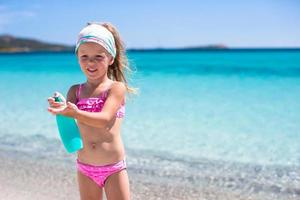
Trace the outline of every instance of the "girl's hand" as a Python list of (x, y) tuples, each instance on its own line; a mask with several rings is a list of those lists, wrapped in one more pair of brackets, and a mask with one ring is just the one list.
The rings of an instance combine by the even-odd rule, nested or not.
[(52, 108), (58, 108), (64, 106), (65, 106), (65, 102), (55, 102), (55, 101), (54, 97), (49, 97), (48, 100), (49, 106)]
[[(57, 108), (62, 107), (66, 105), (66, 101), (63, 95), (58, 92), (56, 92), (54, 93), (54, 97), (52, 97), (50, 97), (48, 98), (48, 102), (50, 106), (50, 107), (55, 108)], [(59, 96), (62, 100), (62, 102), (57, 102), (56, 103), (55, 98), (53, 98)]]
[[(58, 92), (55, 92), (53, 97), (49, 97), (48, 100), (50, 107), (48, 107), (48, 111), (54, 115), (60, 114), (65, 116), (72, 117), (74, 118), (78, 111), (78, 109), (76, 105), (70, 102), (66, 103), (66, 100), (63, 95)], [(59, 97), (60, 98), (62, 102), (56, 102), (54, 97)]]
[(78, 113), (79, 110), (76, 105), (70, 102), (67, 102), (67, 104), (59, 107), (48, 107), (48, 111), (52, 113), (54, 115), (60, 114), (65, 116), (75, 118), (75, 117)]

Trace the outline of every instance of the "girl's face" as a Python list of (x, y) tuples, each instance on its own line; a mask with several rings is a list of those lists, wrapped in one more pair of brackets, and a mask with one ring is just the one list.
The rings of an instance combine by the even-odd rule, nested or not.
[(82, 44), (81, 44), (79, 48), (77, 53), (78, 59), (81, 69), (88, 79), (91, 80), (101, 79), (101, 77), (103, 77), (107, 75), (108, 66), (112, 64), (114, 60), (112, 56), (100, 45), (96, 43), (91, 42), (87, 42)]

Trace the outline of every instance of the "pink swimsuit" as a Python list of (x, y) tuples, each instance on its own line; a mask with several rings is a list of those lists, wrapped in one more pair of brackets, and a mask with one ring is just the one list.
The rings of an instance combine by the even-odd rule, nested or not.
[[(80, 95), (82, 87), (82, 84), (80, 84), (80, 85), (76, 91), (76, 96), (77, 102), (76, 104), (79, 109), (82, 110), (90, 112), (101, 112), (107, 97), (109, 89), (105, 90), (104, 92), (100, 93), (99, 97), (95, 97), (85, 98), (80, 99)], [(124, 100), (116, 114), (117, 119), (118, 118), (120, 118), (124, 117), (125, 113), (125, 102)]]
[(106, 165), (100, 166), (91, 165), (80, 162), (77, 158), (77, 168), (81, 173), (90, 178), (100, 186), (100, 187), (104, 187), (105, 183), (105, 182), (109, 176), (120, 171), (124, 169), (126, 169), (126, 164), (125, 159), (113, 164)]
[[(125, 159), (113, 164), (101, 166), (97, 166), (84, 163), (80, 162), (78, 158), (77, 160), (77, 168), (79, 172), (90, 178), (95, 182), (101, 187), (104, 187), (105, 183), (105, 182), (109, 176), (124, 169), (126, 169), (126, 164)], [(79, 109), (82, 110), (90, 112), (101, 112), (108, 94), (108, 90), (106, 90), (99, 95), (99, 97), (84, 98), (80, 99), (80, 93), (82, 88), (82, 84), (81, 83), (79, 87), (76, 91), (77, 104), (76, 102), (76, 104)], [(123, 101), (123, 102), (116, 114), (116, 118), (120, 118), (124, 117), (125, 111), (125, 101)]]

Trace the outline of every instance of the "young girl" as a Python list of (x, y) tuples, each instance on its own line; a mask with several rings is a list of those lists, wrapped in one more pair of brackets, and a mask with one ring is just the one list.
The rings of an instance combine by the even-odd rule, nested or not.
[(75, 118), (77, 122), (83, 141), (83, 149), (79, 150), (77, 154), (77, 173), (81, 200), (97, 200), (102, 199), (104, 189), (106, 196), (108, 200), (124, 200), (130, 199), (129, 184), (128, 175), (126, 169), (125, 152), (120, 133), (121, 124), (125, 113), (125, 99), (126, 91), (135, 93), (134, 89), (128, 87), (124, 71), (125, 69), (130, 71), (125, 53), (125, 50), (117, 30), (110, 23), (87, 23), (89, 24), (80, 31), (78, 38), (75, 51), (82, 71), (88, 80), (84, 83), (74, 85), (70, 87), (67, 96), (67, 102), (60, 103), (54, 101), (53, 97), (48, 98), (50, 106), (47, 110), (53, 114), (60, 114)]

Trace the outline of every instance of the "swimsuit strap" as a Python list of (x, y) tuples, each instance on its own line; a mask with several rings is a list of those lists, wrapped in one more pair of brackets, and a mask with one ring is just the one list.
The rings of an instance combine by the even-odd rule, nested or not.
[[(111, 88), (114, 82), (114, 80), (107, 89), (100, 94), (100, 98), (105, 98), (106, 99)], [(126, 102), (125, 98), (124, 98), (121, 104), (123, 106), (124, 106)]]
[(111, 88), (114, 82), (114, 81), (109, 85), (110, 86), (106, 88), (108, 89), (106, 89), (102, 92), (100, 94), (100, 98), (102, 98), (106, 99), (108, 95), (109, 91)]
[(110, 88), (111, 87), (108, 88), (102, 92), (100, 93), (99, 98), (104, 99), (106, 99), (108, 92)]
[(80, 84), (78, 88), (77, 86), (76, 95), (76, 99), (79, 100), (80, 98), (80, 94), (82, 86), (82, 84)]

